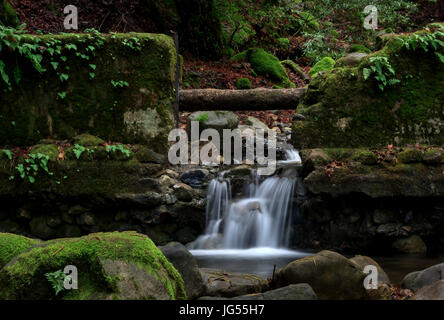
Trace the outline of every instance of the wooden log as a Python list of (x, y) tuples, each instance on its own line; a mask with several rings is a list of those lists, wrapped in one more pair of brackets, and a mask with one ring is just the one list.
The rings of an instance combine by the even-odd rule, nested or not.
[(259, 89), (239, 90), (201, 89), (185, 90), (180, 90), (179, 111), (198, 111), (221, 110), (233, 111), (256, 110), (270, 110), (295, 109), (304, 93), (306, 92), (306, 88), (286, 89), (275, 89), (257, 88)]

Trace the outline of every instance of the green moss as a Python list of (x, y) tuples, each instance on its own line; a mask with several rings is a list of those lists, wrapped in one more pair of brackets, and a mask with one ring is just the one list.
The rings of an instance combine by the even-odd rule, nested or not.
[(50, 161), (57, 161), (59, 153), (58, 150), (57, 146), (53, 144), (40, 144), (33, 146), (30, 150), (30, 154), (42, 154), (48, 156)]
[(409, 148), (405, 150), (399, 153), (398, 153), (397, 157), (398, 161), (399, 161), (406, 164), (415, 163), (421, 162), (423, 158), (423, 154), (422, 153), (419, 149), (413, 148)]
[(288, 49), (290, 46), (290, 40), (287, 38), (279, 38), (278, 41), (278, 46), (283, 49)]
[(0, 269), (4, 267), (13, 258), (26, 250), (32, 246), (37, 244), (41, 241), (38, 240), (27, 238), (23, 236), (7, 233), (0, 233)]
[(281, 64), (288, 67), (294, 71), (295, 72), (301, 74), (303, 73), (303, 71), (300, 66), (291, 60), (288, 59), (286, 60), (281, 61)]
[[(296, 111), (306, 117), (305, 121), (295, 120), (293, 128), (294, 143), (297, 148), (338, 147), (378, 147), (390, 144), (402, 145), (420, 143), (439, 145), (444, 145), (444, 134), (440, 128), (443, 122), (444, 80), (444, 67), (431, 48), (426, 52), (421, 49), (414, 51), (403, 48), (400, 39), (410, 35), (395, 35), (388, 39), (380, 50), (363, 58), (357, 66), (338, 67), (328, 72), (319, 74), (313, 78), (306, 93)], [(391, 86), (382, 92), (374, 79), (364, 80), (363, 69), (371, 66), (370, 57), (386, 57), (395, 71), (395, 77), (402, 81), (395, 86)], [(305, 137), (299, 140), (295, 137)]]
[[(0, 145), (29, 145), (48, 137), (58, 140), (72, 139), (76, 135), (87, 132), (106, 140), (148, 144), (153, 150), (163, 153), (167, 152), (168, 134), (173, 127), (173, 110), (174, 94), (173, 85), (175, 73), (176, 55), (173, 41), (169, 36), (161, 35), (132, 33), (128, 34), (94, 35), (88, 34), (68, 34), (35, 36), (27, 35), (22, 36), (21, 43), (37, 44), (44, 48), (41, 65), (47, 71), (39, 74), (30, 62), (18, 53), (10, 50), (2, 50), (0, 57), (7, 65), (7, 72), (12, 75), (17, 62), (22, 72), (22, 78), (18, 86), (12, 84), (12, 90), (3, 92), (0, 96), (0, 113), (8, 116), (0, 118)], [(111, 85), (111, 80), (129, 82), (129, 87), (116, 89)], [(59, 47), (63, 48), (60, 54), (51, 55), (47, 50)], [(95, 65), (95, 76), (92, 80), (89, 73), (93, 70), (89, 65)], [(60, 81), (61, 73), (68, 75), (68, 81)], [(61, 92), (67, 93), (63, 100), (57, 94)], [(7, 90), (4, 84), (0, 81), (0, 90)], [(94, 47), (94, 55), (86, 48), (90, 46)], [(59, 63), (56, 71), (51, 62)], [(136, 43), (140, 44), (140, 50), (134, 49)], [(74, 45), (78, 48), (75, 50), (66, 48)]]
[(320, 27), (319, 23), (315, 17), (311, 14), (308, 12), (299, 12), (299, 16), (302, 18), (303, 22), (302, 21), (303, 29), (306, 31), (312, 30), (311, 31), (315, 30), (316, 31), (320, 29)]
[(102, 145), (104, 144), (104, 140), (101, 139), (101, 138), (88, 134), (82, 134), (74, 137), (73, 140), (74, 143), (77, 144), (84, 146), (97, 146)]
[[(88, 284), (85, 290), (82, 285), (74, 294), (78, 297), (91, 298), (88, 294), (103, 294), (109, 296), (116, 290), (118, 279), (106, 277), (100, 266), (100, 261), (110, 260), (123, 261), (141, 266), (147, 272), (164, 281), (170, 294), (171, 298), (186, 299), (183, 281), (179, 273), (148, 237), (134, 232), (114, 232), (93, 234), (79, 238), (53, 240), (46, 243), (20, 255), (7, 267), (0, 272), (0, 286), (5, 289), (0, 292), (0, 298), (14, 298), (19, 299), (28, 298), (47, 299), (54, 296), (44, 276), (45, 273), (62, 269), (67, 265), (76, 265), (79, 271), (79, 277), (83, 274)], [(168, 287), (167, 282), (173, 289)]]
[(352, 157), (352, 160), (360, 162), (365, 165), (373, 165), (377, 163), (378, 159), (377, 155), (373, 152), (368, 150), (362, 150), (355, 152)]
[(278, 85), (285, 87), (296, 87), (289, 79), (285, 69), (277, 58), (273, 55), (260, 48), (254, 48), (240, 53), (232, 58), (232, 60), (245, 60), (251, 63), (251, 65), (255, 72), (268, 78), (274, 82)]
[(366, 46), (358, 44), (353, 44), (350, 48), (350, 52), (358, 52), (367, 53), (371, 53), (371, 50), (366, 47)]
[(250, 80), (247, 78), (241, 78), (237, 80), (236, 85), (237, 89), (251, 89), (252, 87)]
[(0, 0), (0, 25), (15, 27), (19, 25), (20, 21), (19, 20), (16, 12), (10, 3), (6, 0)]
[(325, 71), (329, 71), (333, 69), (335, 64), (335, 61), (330, 57), (324, 57), (318, 62), (317, 62), (309, 72), (309, 75), (313, 77), (314, 76), (320, 72)]

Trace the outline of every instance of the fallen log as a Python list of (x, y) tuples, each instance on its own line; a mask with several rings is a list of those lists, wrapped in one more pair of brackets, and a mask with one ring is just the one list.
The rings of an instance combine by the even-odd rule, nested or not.
[(295, 109), (307, 88), (285, 89), (273, 89), (257, 88), (259, 89), (239, 90), (201, 89), (185, 90), (180, 90), (179, 107), (179, 111), (200, 111), (223, 110), (233, 111), (256, 110), (268, 110)]

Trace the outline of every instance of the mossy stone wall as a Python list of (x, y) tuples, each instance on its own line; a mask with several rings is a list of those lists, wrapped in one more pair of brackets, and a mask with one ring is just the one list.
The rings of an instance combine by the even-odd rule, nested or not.
[[(36, 36), (26, 35), (20, 37), (20, 47), (25, 44), (38, 45), (38, 50), (34, 50), (32, 55), (44, 70), (38, 72), (31, 60), (18, 53), (18, 50), (2, 50), (0, 57), (6, 64), (5, 72), (9, 75), (11, 86), (6, 85), (5, 81), (0, 82), (0, 145), (9, 146), (31, 145), (44, 138), (67, 139), (84, 132), (96, 135), (105, 140), (144, 144), (159, 152), (165, 152), (167, 147), (167, 137), (169, 130), (173, 128), (173, 111), (174, 91), (173, 87), (176, 59), (173, 39), (167, 36), (156, 34), (115, 34), (101, 35), (93, 33), (90, 34), (69, 34)], [(16, 79), (20, 79), (17, 86)]]
[[(392, 36), (380, 50), (362, 59), (359, 65), (351, 67), (339, 67), (316, 76), (310, 84), (307, 93), (297, 108), (297, 113), (302, 114), (306, 120), (295, 120), (291, 139), (296, 148), (340, 147), (367, 147), (382, 146), (390, 144), (401, 145), (421, 143), (442, 146), (444, 142), (444, 65), (431, 47), (427, 52), (418, 47), (415, 51), (403, 48), (400, 39), (410, 35)], [(364, 81), (363, 68), (370, 68), (372, 57), (386, 57), (396, 73), (394, 77), (401, 82), (393, 86), (387, 86), (382, 92), (373, 76)], [(436, 49), (443, 54), (442, 48)]]

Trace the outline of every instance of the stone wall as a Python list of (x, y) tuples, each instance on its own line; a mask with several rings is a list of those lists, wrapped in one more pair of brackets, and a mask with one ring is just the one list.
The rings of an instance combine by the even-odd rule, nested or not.
[[(107, 148), (100, 139), (85, 135), (74, 138), (70, 147), (53, 141), (44, 141), (40, 144), (32, 147), (26, 156), (14, 151), (10, 161), (7, 154), (0, 149), (0, 200), (2, 204), (0, 211), (0, 232), (10, 232), (46, 240), (61, 237), (74, 237), (96, 232), (133, 230), (146, 234), (158, 245), (165, 244), (170, 241), (190, 242), (203, 232), (205, 225), (205, 200), (208, 172), (179, 172), (170, 168), (165, 157), (141, 145), (129, 145), (117, 144), (119, 149)], [(37, 156), (38, 161), (30, 163), (25, 161)], [(192, 188), (187, 183), (200, 182)], [(46, 167), (42, 159), (49, 159)], [(36, 166), (38, 170), (35, 174), (32, 166)]]
[(119, 141), (126, 143), (142, 143), (159, 152), (166, 153), (168, 132), (173, 128), (173, 111), (174, 91), (173, 87), (176, 59), (173, 40), (169, 36), (154, 34), (112, 34), (102, 35), (93, 31), (85, 34), (68, 34), (33, 36), (14, 33), (11, 37), (13, 43), (0, 52), (0, 60), (6, 64), (0, 83), (0, 145), (13, 146), (31, 145), (43, 138), (68, 139), (78, 134), (86, 132), (96, 135), (106, 140)]
[[(441, 58), (444, 53), (444, 46), (438, 46), (435, 50), (432, 44), (428, 43), (425, 51), (418, 42), (416, 49), (404, 47), (403, 42), (416, 36), (421, 37), (426, 35), (442, 40), (442, 24), (434, 24), (412, 36), (408, 34), (387, 36), (381, 43), (381, 49), (367, 56), (358, 58), (351, 56), (338, 61), (333, 70), (320, 73), (314, 76), (302, 101), (297, 108), (297, 113), (302, 114), (293, 123), (292, 140), (296, 149), (326, 147), (366, 147), (385, 146), (389, 144), (402, 145), (419, 143), (442, 146), (444, 142), (444, 65)], [(371, 68), (381, 69), (381, 74)]]
[(305, 200), (301, 204), (300, 216), (294, 222), (293, 245), (300, 248), (324, 249), (328, 248), (350, 253), (363, 252), (380, 254), (394, 252), (414, 253), (441, 252), (444, 245), (442, 230), (444, 226), (444, 208), (442, 200), (444, 196), (444, 150), (440, 148), (430, 148), (423, 150), (419, 147), (372, 150), (364, 149), (313, 149), (300, 151), (305, 164), (301, 173), (307, 192)]

